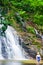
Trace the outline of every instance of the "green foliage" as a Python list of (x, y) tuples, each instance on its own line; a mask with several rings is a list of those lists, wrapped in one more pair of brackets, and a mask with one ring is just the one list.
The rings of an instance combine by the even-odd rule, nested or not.
[[(34, 0), (20, 0), (22, 1), (17, 2), (19, 1), (11, 1), (12, 5), (16, 7), (14, 8), (17, 8), (18, 12), (20, 13), (23, 18), (28, 20), (29, 18), (33, 19), (31, 20), (38, 25), (43, 25), (42, 20), (43, 22), (43, 1), (41, 0), (36, 0), (38, 1)], [(28, 16), (27, 14), (28, 12)], [(37, 14), (38, 14), (38, 15), (37, 16)], [(40, 23), (40, 21), (41, 21), (41, 22)]]
[(34, 28), (30, 26), (27, 26), (27, 31), (31, 33), (35, 34)]
[[(30, 21), (34, 22), (35, 24), (43, 26), (43, 0), (0, 0), (0, 4), (1, 4), (1, 6), (3, 6), (3, 16), (5, 13), (6, 12), (6, 14), (8, 14), (8, 15), (6, 15), (6, 18), (8, 16), (8, 19), (10, 17), (11, 18), (13, 17), (14, 18), (15, 17), (15, 12), (18, 12), (22, 18), (24, 18), (25, 20), (28, 20), (31, 19)], [(11, 14), (8, 14), (9, 11)], [(5, 10), (7, 10), (5, 11)], [(3, 5), (4, 5), (4, 6)], [(7, 12), (6, 11), (7, 11)]]
[(2, 27), (2, 31), (4, 32), (7, 28), (7, 25), (6, 25)]
[(9, 2), (9, 0), (0, 0), (0, 3), (3, 5), (7, 5)]
[(37, 25), (42, 25), (43, 27), (43, 15), (39, 15), (37, 13), (34, 17), (34, 23), (39, 24)]

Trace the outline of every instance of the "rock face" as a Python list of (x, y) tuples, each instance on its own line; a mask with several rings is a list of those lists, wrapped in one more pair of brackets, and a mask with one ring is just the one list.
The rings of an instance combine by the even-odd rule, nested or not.
[(43, 57), (43, 48), (42, 49), (41, 47), (40, 52)]
[(30, 47), (29, 49), (23, 41), (22, 43), (22, 47), (25, 51), (26, 55), (27, 53), (26, 57), (30, 57), (29, 56), (33, 58), (36, 58), (36, 54), (37, 54), (35, 50), (32, 50)]
[(40, 50), (41, 58), (43, 61), (43, 46)]
[[(23, 39), (22, 47), (24, 48), (25, 52), (27, 54), (27, 58), (28, 56), (31, 56), (32, 58), (36, 58), (36, 55), (38, 51), (37, 45), (33, 45), (33, 41), (36, 42), (37, 44), (40, 45), (41, 42), (41, 40), (39, 41), (39, 39), (41, 39), (40, 37), (37, 38), (36, 35), (34, 35), (30, 33), (24, 32), (24, 33), (20, 33), (22, 39)], [(34, 38), (34, 36), (36, 37)], [(39, 41), (39, 42), (38, 42)], [(39, 44), (38, 43), (39, 43)]]
[(23, 31), (26, 32), (26, 23), (23, 18), (18, 14), (20, 13), (15, 13), (16, 19), (18, 22), (18, 24), (19, 22), (21, 26)]

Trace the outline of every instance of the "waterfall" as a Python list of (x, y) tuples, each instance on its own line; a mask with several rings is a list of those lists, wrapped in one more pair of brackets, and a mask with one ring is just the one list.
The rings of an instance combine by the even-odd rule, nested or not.
[(37, 37), (42, 39), (42, 35), (35, 29), (34, 29)]
[(34, 29), (37, 35), (38, 34), (39, 34), (37, 30), (35, 29)]
[(5, 32), (6, 33), (2, 33), (4, 34), (2, 37), (1, 32), (0, 30), (0, 59), (8, 59), (21, 60), (25, 60), (26, 59), (22, 51), (23, 51), (23, 50), (19, 44), (19, 36), (18, 36), (16, 31), (10, 26), (8, 26)]

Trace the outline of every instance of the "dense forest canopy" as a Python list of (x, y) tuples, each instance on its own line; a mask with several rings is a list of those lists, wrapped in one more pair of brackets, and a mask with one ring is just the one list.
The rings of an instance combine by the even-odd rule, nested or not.
[[(16, 18), (15, 13), (17, 13), (25, 20), (29, 22), (31, 21), (32, 22), (40, 26), (43, 26), (43, 0), (0, 0), (0, 10), (2, 7), (2, 12), (1, 12), (4, 17), (9, 21), (11, 21), (11, 18), (16, 19), (15, 16)], [(19, 20), (19, 22), (20, 22), (20, 21)]]

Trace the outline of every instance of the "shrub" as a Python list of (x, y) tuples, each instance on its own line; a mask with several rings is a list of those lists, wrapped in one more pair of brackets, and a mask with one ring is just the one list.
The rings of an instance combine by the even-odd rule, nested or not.
[(35, 34), (34, 28), (30, 26), (25, 27), (27, 28), (27, 32), (29, 32)]

